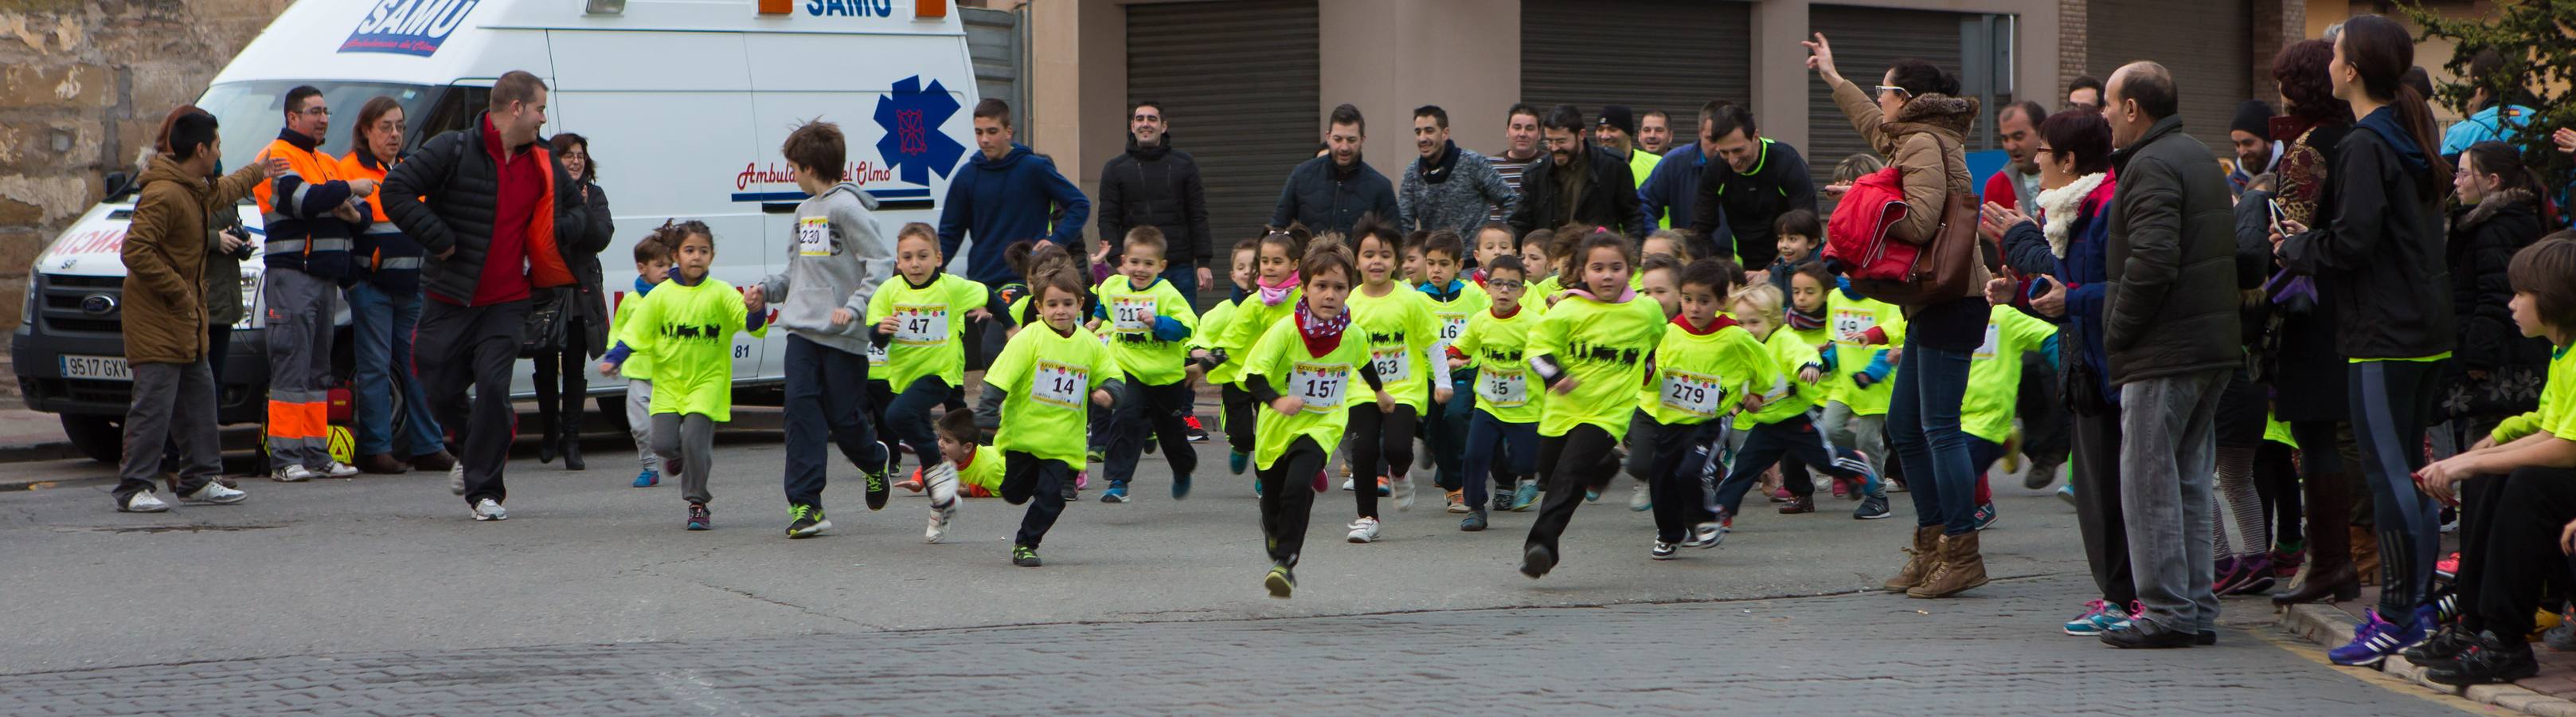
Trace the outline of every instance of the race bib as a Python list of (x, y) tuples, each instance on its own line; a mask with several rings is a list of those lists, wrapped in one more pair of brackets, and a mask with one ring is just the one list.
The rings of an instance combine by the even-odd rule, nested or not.
[(1141, 333), (1149, 331), (1151, 327), (1142, 317), (1155, 313), (1155, 299), (1150, 296), (1121, 296), (1111, 299), (1111, 312), (1114, 331), (1118, 333)]
[(1469, 317), (1463, 314), (1441, 314), (1437, 317), (1442, 321), (1432, 353), (1435, 358), (1447, 356), (1447, 350), (1464, 331)]
[(1877, 326), (1877, 316), (1872, 312), (1863, 310), (1841, 309), (1833, 312), (1831, 319), (1834, 339), (1839, 342), (1850, 343), (1858, 343), (1862, 340), (1860, 335)]
[(798, 220), (797, 237), (798, 255), (806, 257), (827, 257), (832, 255), (828, 217), (809, 217)]
[(1983, 342), (1972, 355), (1972, 360), (1984, 360), (1996, 357), (1999, 352), (2000, 328), (1997, 324), (1989, 323), (1985, 328)]
[(1409, 380), (1411, 364), (1409, 348), (1401, 346), (1384, 349), (1372, 349), (1370, 353), (1372, 363), (1382, 383), (1390, 384)]
[(1346, 366), (1338, 365), (1331, 366), (1301, 363), (1292, 370), (1290, 381), (1291, 394), (1302, 399), (1305, 413), (1323, 413), (1342, 405), (1352, 371)]
[(891, 314), (898, 322), (893, 341), (907, 345), (924, 346), (945, 344), (949, 339), (949, 319), (947, 307), (943, 305), (897, 304)]
[(887, 347), (878, 345), (870, 341), (865, 356), (872, 370), (886, 365), (888, 358)]
[(1723, 393), (1716, 378), (1686, 372), (1666, 370), (1662, 372), (1661, 399), (1663, 405), (1704, 418), (1718, 415)]
[(1087, 386), (1088, 371), (1086, 367), (1040, 359), (1037, 363), (1030, 395), (1033, 400), (1044, 404), (1078, 410), (1082, 409), (1082, 398)]
[(1480, 373), (1476, 381), (1477, 396), (1494, 408), (1511, 408), (1526, 405), (1527, 401), (1526, 380), (1524, 372), (1513, 370), (1489, 370)]

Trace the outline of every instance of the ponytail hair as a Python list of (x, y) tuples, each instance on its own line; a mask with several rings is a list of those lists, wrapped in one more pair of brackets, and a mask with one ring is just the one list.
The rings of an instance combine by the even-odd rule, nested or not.
[[(2385, 98), (2396, 113), (2400, 124), (2426, 155), (2432, 156), (2441, 139), (2429, 102), (2422, 92), (2402, 80), (2414, 65), (2414, 44), (2411, 33), (2394, 20), (2373, 13), (2353, 17), (2345, 23), (2339, 40), (2346, 61), (2359, 75), (2365, 93), (2374, 98)], [(2418, 187), (2420, 199), (2435, 199), (2448, 190), (2454, 169), (2441, 161), (2429, 161), (2431, 179)]]

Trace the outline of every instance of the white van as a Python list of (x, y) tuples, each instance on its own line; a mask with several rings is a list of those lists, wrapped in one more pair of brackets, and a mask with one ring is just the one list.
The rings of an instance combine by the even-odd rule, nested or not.
[[(741, 287), (782, 269), (799, 192), (777, 151), (788, 131), (815, 117), (839, 123), (848, 141), (848, 177), (878, 199), (887, 242), (901, 222), (937, 222), (935, 203), (972, 146), (971, 115), (978, 88), (963, 23), (946, 0), (426, 0), (304, 0), (287, 9), (217, 75), (197, 104), (220, 117), (227, 167), (242, 167), (280, 132), (284, 94), (297, 85), (317, 85), (336, 114), (321, 147), (336, 156), (348, 151), (357, 109), (373, 96), (393, 96), (406, 110), (409, 149), (433, 134), (467, 127), (484, 106), (491, 83), (507, 70), (533, 71), (552, 87), (547, 133), (575, 132), (586, 136), (617, 224), (612, 245), (600, 255), (610, 305), (632, 292), (632, 244), (670, 217), (704, 220), (717, 234), (717, 276)], [(28, 406), (61, 414), (70, 438), (93, 459), (115, 460), (131, 380), (123, 359), (117, 303), (124, 271), (118, 252), (132, 206), (131, 188), (111, 180), (110, 200), (90, 210), (37, 258), (12, 353)], [(267, 371), (259, 315), (259, 259), (244, 263), (245, 322), (237, 324), (220, 389), (219, 415), (228, 424), (263, 420)], [(737, 387), (759, 387), (780, 381), (783, 333), (735, 339)], [(594, 377), (591, 388), (611, 422), (623, 422), (622, 382)], [(531, 397), (532, 367), (523, 360), (513, 374), (513, 393)], [(257, 236), (257, 210), (240, 212)], [(348, 341), (337, 349), (346, 376)]]

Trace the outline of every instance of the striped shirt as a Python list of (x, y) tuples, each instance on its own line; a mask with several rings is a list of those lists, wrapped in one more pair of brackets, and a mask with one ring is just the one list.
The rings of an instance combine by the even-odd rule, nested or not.
[[(1513, 160), (1503, 153), (1486, 155), (1487, 161), (1515, 193), (1521, 193), (1522, 177), (1527, 168), (1547, 156), (1543, 151), (1525, 160)], [(1488, 213), (1487, 221), (1505, 221), (1508, 217), (1502, 208), (1498, 207)]]

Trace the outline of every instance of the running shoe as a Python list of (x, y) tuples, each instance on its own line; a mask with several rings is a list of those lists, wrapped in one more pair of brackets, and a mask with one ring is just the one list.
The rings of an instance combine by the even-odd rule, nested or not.
[(1776, 512), (1784, 515), (1793, 514), (1807, 514), (1817, 512), (1812, 497), (1806, 496), (1793, 496), (1790, 500), (1780, 505)]
[(2088, 603), (2086, 611), (2063, 625), (2063, 632), (2069, 636), (2097, 637), (2104, 632), (2125, 627), (2129, 624), (2129, 613), (2121, 606), (2103, 600), (2095, 600)]
[(2438, 579), (2447, 582), (2456, 580), (2458, 570), (2460, 562), (2460, 553), (2452, 552), (2445, 557), (2437, 561), (2435, 568), (2435, 575)]
[(688, 504), (686, 529), (690, 531), (706, 531), (712, 529), (712, 523), (711, 514), (706, 505), (699, 503)]
[(1479, 532), (1485, 530), (1488, 526), (1488, 519), (1486, 511), (1482, 509), (1478, 509), (1469, 513), (1466, 518), (1461, 519), (1460, 530), (1464, 532)]
[(1527, 512), (1538, 502), (1539, 492), (1537, 484), (1533, 481), (1523, 480), (1515, 489), (1509, 510), (1513, 512)]
[(786, 538), (797, 539), (814, 537), (833, 528), (820, 506), (799, 505), (791, 505), (791, 523), (785, 530)]
[(1994, 503), (1985, 503), (1978, 506), (1973, 515), (1973, 522), (1972, 529), (1980, 531), (1985, 530), (1993, 526), (1999, 519), (1999, 514)]
[(1273, 566), (1265, 577), (1264, 584), (1270, 596), (1275, 599), (1287, 599), (1291, 597), (1295, 586), (1295, 581), (1293, 573), (1289, 567), (1283, 565)]
[(1470, 512), (1470, 508), (1466, 505), (1463, 495), (1463, 490), (1453, 489), (1446, 491), (1446, 512), (1454, 514), (1462, 514)]
[(1530, 579), (1537, 579), (1550, 572), (1556, 563), (1556, 554), (1543, 545), (1531, 544), (1526, 547), (1524, 553), (1524, 561), (1518, 570)]
[(1690, 534), (1681, 545), (1685, 547), (1691, 547), (1704, 549), (1716, 547), (1722, 542), (1727, 531), (1720, 523), (1713, 522), (1699, 524), (1693, 527)]
[(1794, 497), (1785, 487), (1772, 489), (1768, 495), (1769, 501), (1773, 503), (1787, 503)]
[(1041, 567), (1043, 562), (1033, 547), (1024, 545), (1014, 545), (1012, 552), (1012, 564), (1019, 567)]
[(2507, 683), (2536, 675), (2539, 670), (2534, 653), (2527, 643), (2510, 645), (2492, 636), (2479, 636), (2454, 664), (2444, 668), (2429, 668), (2425, 676), (2430, 681), (2444, 685), (2463, 686), (2490, 683)]
[(224, 505), (237, 504), (246, 500), (247, 496), (246, 492), (225, 486), (219, 481), (210, 479), (197, 491), (179, 495), (180, 502), (184, 504), (199, 505)]
[(1853, 512), (1853, 518), (1860, 520), (1872, 520), (1888, 518), (1892, 515), (1888, 500), (1885, 496), (1873, 495), (1863, 499)]
[(632, 487), (640, 488), (657, 486), (660, 477), (657, 471), (650, 469), (643, 469), (633, 481)]
[(1170, 489), (1170, 495), (1175, 500), (1186, 499), (1192, 490), (1192, 477), (1186, 473), (1176, 473)]
[(1652, 510), (1652, 498), (1648, 486), (1640, 480), (1632, 485), (1632, 492), (1629, 503), (1629, 508), (1633, 511), (1641, 512)]
[(1409, 475), (1398, 475), (1391, 478), (1382, 477), (1380, 485), (1386, 487), (1386, 492), (1381, 495), (1391, 494), (1395, 498), (1396, 506), (1399, 511), (1409, 511), (1414, 505), (1416, 498), (1414, 482)]
[(2061, 486), (2056, 492), (2056, 496), (2069, 505), (2073, 507), (2076, 503), (2076, 495), (2071, 483)]
[(1127, 485), (1123, 482), (1113, 481), (1109, 487), (1099, 498), (1100, 502), (1106, 504), (1121, 504), (1129, 502), (1129, 493)]
[(1350, 524), (1350, 531), (1348, 535), (1348, 542), (1358, 544), (1373, 543), (1381, 538), (1380, 522), (1377, 518), (1367, 517), (1361, 517)]
[(1656, 560), (1668, 560), (1676, 557), (1678, 549), (1677, 544), (1658, 541), (1653, 544), (1650, 554), (1650, 558)]
[(475, 521), (502, 521), (508, 518), (507, 509), (497, 501), (490, 498), (484, 498), (477, 502), (472, 511)]
[(160, 500), (150, 491), (139, 491), (128, 496), (117, 505), (118, 512), (153, 513), (169, 511), (169, 506), (164, 502)]
[(2384, 620), (2375, 608), (2367, 612), (2349, 644), (2329, 650), (2328, 655), (2333, 664), (2347, 666), (2365, 666), (2376, 665), (2405, 648), (2425, 639), (2425, 628), (2421, 621), (2410, 617), (2403, 626)]
[(1187, 427), (1186, 438), (1188, 442), (1196, 443), (1208, 441), (1209, 435), (1196, 415), (1185, 415), (1184, 420)]
[(1229, 451), (1228, 467), (1233, 475), (1241, 475), (1245, 473), (1249, 466), (1251, 454), (1239, 451)]

